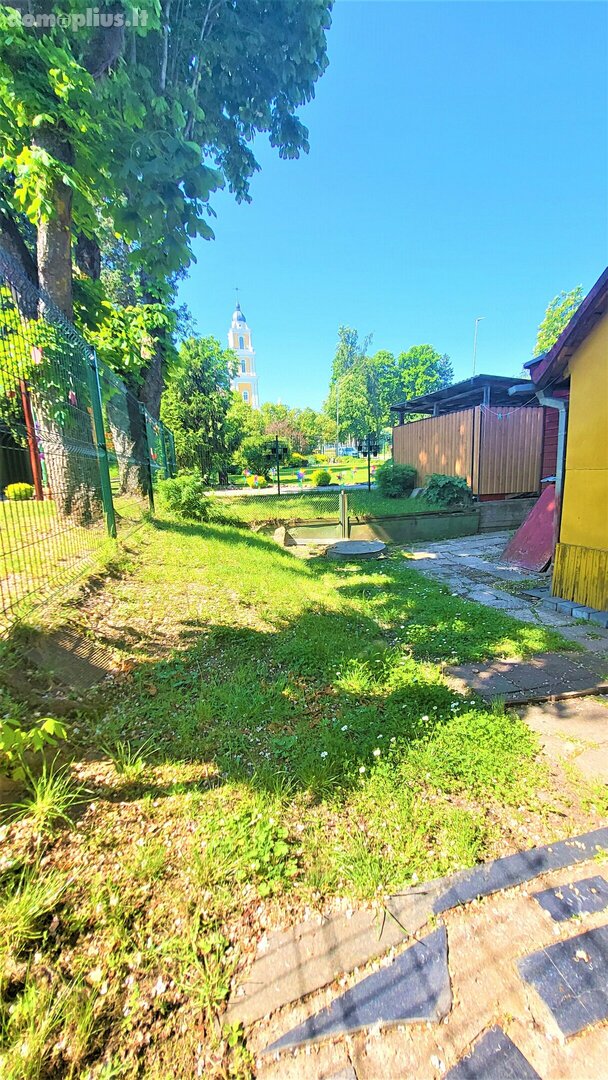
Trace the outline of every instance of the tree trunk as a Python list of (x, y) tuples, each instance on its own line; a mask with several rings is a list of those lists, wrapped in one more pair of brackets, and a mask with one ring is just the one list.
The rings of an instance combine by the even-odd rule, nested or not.
[[(38, 222), (37, 255), (39, 284), (70, 321), (73, 317), (71, 240), (72, 218), (72, 189), (61, 180), (55, 179), (51, 193), (52, 212), (47, 219), (40, 218)], [(57, 126), (42, 124), (36, 131), (35, 144), (54, 158), (68, 166), (73, 165), (73, 153), (70, 143)]]
[[(53, 365), (53, 371), (42, 369), (32, 393), (40, 432), (49, 484), (58, 514), (63, 517), (70, 517), (79, 525), (90, 525), (102, 517), (102, 506), (100, 473), (92, 426), (88, 410), (87, 357), (76, 355), (72, 343), (65, 340), (63, 328), (48, 310), (40, 315), (54, 326), (59, 344), (65, 342), (64, 349), (53, 350), (48, 358), (43, 357), (43, 364)], [(73, 318), (71, 239), (72, 221), (72, 191), (62, 180), (56, 180), (51, 195), (52, 212), (47, 219), (38, 221), (37, 254), (39, 284), (69, 321)], [(36, 144), (57, 160), (68, 166), (73, 163), (72, 147), (60, 127), (42, 124), (36, 131)]]
[(145, 425), (139, 403), (133, 394), (125, 389), (124, 395), (117, 389), (115, 394), (106, 403), (106, 414), (111, 433), (119, 471), (119, 494), (148, 498), (150, 485), (149, 454)]
[(32, 395), (43, 451), (43, 457), (52, 498), (58, 514), (62, 517), (71, 517), (77, 525), (86, 526), (96, 523), (102, 518), (103, 509), (102, 504), (98, 459), (89, 453), (75, 452), (76, 439), (66, 432), (65, 424), (59, 424), (49, 416), (48, 402), (43, 394)]

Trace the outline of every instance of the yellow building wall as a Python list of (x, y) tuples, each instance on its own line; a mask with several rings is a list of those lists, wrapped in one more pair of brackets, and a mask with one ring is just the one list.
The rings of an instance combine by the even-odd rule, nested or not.
[(570, 360), (570, 398), (567, 437), (566, 468), (559, 544), (556, 551), (553, 587), (553, 594), (597, 608), (608, 608), (608, 315), (604, 315)]
[(249, 396), (249, 403), (251, 402), (252, 390), (251, 384), (247, 382), (239, 382), (237, 385), (238, 392), (242, 396), (244, 391), (247, 391)]

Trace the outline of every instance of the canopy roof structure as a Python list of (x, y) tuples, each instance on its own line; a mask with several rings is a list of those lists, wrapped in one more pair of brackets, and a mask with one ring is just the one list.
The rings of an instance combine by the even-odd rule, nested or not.
[[(509, 393), (510, 388), (521, 384), (523, 379), (484, 374), (480, 374), (448, 387), (410, 399), (404, 402), (391, 406), (391, 411), (399, 416), (399, 422), (403, 422), (403, 417), (407, 415), (426, 413), (436, 416), (469, 408), (479, 405), (513, 407), (514, 403), (513, 398)], [(535, 395), (535, 386), (530, 382), (530, 405), (538, 405)]]

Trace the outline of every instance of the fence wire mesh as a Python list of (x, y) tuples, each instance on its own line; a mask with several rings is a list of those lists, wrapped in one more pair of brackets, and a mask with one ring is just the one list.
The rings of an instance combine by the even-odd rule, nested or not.
[(152, 505), (155, 478), (173, 473), (172, 435), (142, 407), (136, 396), (114, 372), (96, 360), (94, 351), (45, 294), (35, 287), (6, 253), (0, 249), (0, 601), (0, 634), (12, 623), (68, 585), (102, 549), (109, 537), (127, 531), (142, 520), (145, 510)]
[(218, 502), (228, 510), (231, 517), (243, 523), (251, 525), (273, 524), (277, 525), (320, 522), (338, 526), (340, 518), (340, 499), (339, 490), (317, 492), (313, 489), (298, 491), (283, 489), (280, 496), (275, 493), (236, 494), (222, 497)]

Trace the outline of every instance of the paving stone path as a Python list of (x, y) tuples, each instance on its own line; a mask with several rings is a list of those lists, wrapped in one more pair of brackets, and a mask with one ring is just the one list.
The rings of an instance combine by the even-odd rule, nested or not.
[[(500, 558), (512, 534), (508, 532), (496, 532), (414, 546), (411, 551), (412, 565), (423, 573), (445, 583), (454, 594), (486, 605), (526, 622), (558, 630), (567, 639), (583, 646), (586, 651), (608, 654), (608, 631), (598, 624), (585, 621), (581, 624), (571, 617), (572, 605), (562, 605), (562, 610), (556, 610), (544, 602), (549, 596), (549, 583), (547, 574), (538, 574), (499, 562)], [(517, 590), (516, 596), (509, 588)], [(523, 585), (525, 592), (519, 592)]]
[[(306, 928), (316, 938), (317, 976), (304, 957), (304, 973), (299, 969), (297, 946), (292, 952), (291, 980), (284, 978), (285, 968), (274, 966), (274, 977), (281, 992), (277, 995), (267, 957), (285, 950), (285, 936), (269, 940), (253, 966), (243, 994), (234, 994), (229, 1019), (236, 1020), (243, 1002), (254, 1000), (258, 1021), (248, 1029), (248, 1045), (257, 1058), (257, 1075), (265, 1080), (388, 1080), (399, 1077), (504, 1080), (540, 1077), (544, 1080), (606, 1080), (608, 1071), (608, 827), (558, 843), (505, 857), (393, 897), (387, 906), (419, 926), (415, 939), (402, 923), (401, 939), (382, 939), (382, 927), (376, 929), (377, 950), (370, 934), (366, 944), (372, 964), (364, 962), (363, 935), (359, 932), (359, 965), (352, 973), (344, 970), (327, 985), (321, 981), (336, 962), (341, 936), (349, 933), (337, 917), (329, 935), (321, 923)], [(305, 936), (291, 929), (292, 946)]]

